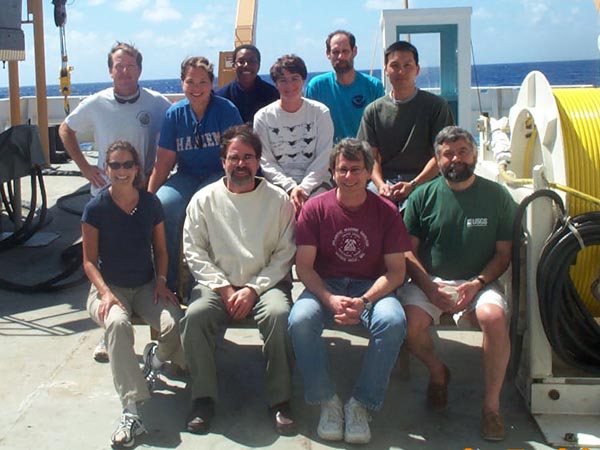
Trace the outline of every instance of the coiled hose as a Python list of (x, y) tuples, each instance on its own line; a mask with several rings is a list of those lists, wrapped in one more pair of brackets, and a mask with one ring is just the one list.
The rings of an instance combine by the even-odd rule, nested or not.
[[(15, 231), (5, 239), (0, 240), (0, 251), (19, 245), (27, 240), (40, 229), (45, 222), (47, 213), (47, 198), (43, 179), (40, 168), (36, 166), (32, 170), (30, 179), (31, 181), (31, 194), (30, 209), (28, 214), (21, 227)], [(14, 222), (16, 218), (14, 207), (15, 200), (14, 193), (10, 187), (10, 183), (6, 183), (9, 188), (7, 193), (4, 187), (0, 192), (4, 206), (9, 215), (9, 218)], [(37, 203), (38, 183), (42, 202), (37, 219), (35, 221), (35, 215)]]
[[(556, 355), (571, 366), (596, 375), (600, 374), (600, 328), (579, 295), (571, 278), (570, 269), (576, 262), (578, 253), (586, 247), (600, 244), (600, 212), (590, 212), (571, 218), (566, 217), (564, 205), (559, 195), (551, 190), (538, 190), (523, 200), (517, 210), (513, 231), (512, 270), (512, 295), (514, 311), (519, 312), (520, 286), (520, 253), (523, 235), (521, 225), (523, 216), (529, 204), (540, 197), (550, 198), (560, 210), (562, 215), (552, 235), (548, 238), (540, 255), (536, 277), (540, 315), (546, 336)], [(510, 329), (512, 349), (509, 376), (515, 376), (522, 353), (523, 337), (517, 313), (511, 322)]]
[[(47, 197), (44, 180), (41, 169), (37, 166), (32, 169), (31, 176), (31, 196), (29, 212), (21, 227), (5, 239), (0, 240), (0, 252), (10, 249), (25, 242), (46, 224), (47, 210)], [(61, 253), (61, 262), (64, 270), (57, 275), (46, 280), (31, 285), (27, 285), (0, 278), (0, 289), (11, 291), (28, 293), (51, 292), (73, 287), (83, 283), (87, 280), (85, 274), (72, 281), (62, 282), (82, 268), (82, 250), (80, 242), (69, 247)], [(14, 194), (10, 187), (10, 183), (6, 183), (8, 189), (2, 188), (0, 192), (3, 203), (10, 219), (14, 222), (15, 218), (15, 209)], [(36, 214), (38, 198), (38, 189), (42, 202), (36, 219)]]

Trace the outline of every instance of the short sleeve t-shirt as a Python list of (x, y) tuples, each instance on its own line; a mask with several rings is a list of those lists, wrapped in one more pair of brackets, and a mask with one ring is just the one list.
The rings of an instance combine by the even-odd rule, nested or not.
[(512, 228), (516, 209), (516, 205), (504, 187), (492, 181), (478, 176), (470, 187), (462, 191), (453, 191), (442, 176), (420, 187), (409, 197), (404, 214), (404, 218), (409, 234), (419, 239), (419, 258), (428, 272), (432, 275), (448, 279), (468, 279), (479, 274), (496, 252), (496, 242), (512, 240)]
[(400, 214), (396, 206), (387, 200), (368, 191), (366, 200), (358, 210), (350, 211), (341, 206), (336, 197), (337, 190), (331, 190), (309, 200), (303, 207), (298, 221), (296, 240), (297, 245), (317, 246), (317, 255), (315, 261), (315, 269), (322, 278), (333, 278), (346, 277), (358, 279), (373, 280), (385, 273), (384, 255), (407, 251), (410, 247), (410, 242)]
[(140, 286), (154, 279), (154, 270), (152, 254), (152, 246), (153, 230), (156, 225), (164, 221), (164, 215), (162, 207), (157, 197), (149, 192), (140, 190), (138, 205), (129, 214), (118, 207), (111, 197), (109, 189), (105, 188), (98, 193), (86, 206), (81, 220), (97, 229), (99, 233), (98, 253), (99, 257), (98, 265), (103, 277), (106, 281), (122, 287), (135, 287)]

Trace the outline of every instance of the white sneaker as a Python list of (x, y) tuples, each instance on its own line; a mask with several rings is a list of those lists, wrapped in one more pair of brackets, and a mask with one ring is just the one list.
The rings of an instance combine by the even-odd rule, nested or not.
[(366, 408), (353, 397), (352, 397), (344, 407), (345, 425), (344, 439), (347, 443), (358, 444), (365, 444), (370, 442), (371, 438), (371, 434), (369, 426), (370, 417)]
[(93, 356), (94, 360), (101, 363), (105, 363), (109, 362), (109, 356), (107, 351), (105, 333), (103, 333), (98, 343), (93, 352)]
[(342, 402), (336, 394), (334, 397), (321, 405), (321, 409), (319, 422), (317, 430), (317, 434), (321, 439), (333, 441), (342, 440), (344, 436), (343, 427), (344, 417)]
[(148, 391), (152, 394), (154, 390), (156, 382), (161, 372), (161, 368), (155, 368), (153, 364), (153, 360), (157, 350), (158, 344), (155, 342), (149, 342), (145, 347), (143, 351), (143, 357), (144, 365), (142, 371), (148, 387)]
[(137, 414), (134, 414), (124, 411), (121, 416), (119, 425), (111, 437), (111, 443), (116, 447), (123, 447), (127, 448), (132, 447), (135, 443), (135, 438), (140, 435), (146, 433), (146, 430), (140, 418)]

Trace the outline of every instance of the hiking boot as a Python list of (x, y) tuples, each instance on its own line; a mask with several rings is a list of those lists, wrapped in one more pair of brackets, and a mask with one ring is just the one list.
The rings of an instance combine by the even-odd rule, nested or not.
[(353, 444), (366, 444), (370, 442), (371, 438), (371, 434), (369, 426), (370, 417), (365, 407), (353, 397), (347, 402), (344, 408), (345, 424), (344, 438), (345, 442)]
[(343, 439), (344, 435), (343, 429), (344, 417), (343, 407), (341, 401), (337, 395), (334, 395), (334, 397), (321, 405), (321, 410), (317, 433), (320, 438), (326, 440), (334, 441)]
[(100, 363), (109, 363), (109, 356), (107, 350), (105, 333), (103, 333), (101, 338), (93, 352), (93, 356), (94, 360)]
[(139, 416), (128, 412), (124, 411), (121, 416), (119, 425), (111, 437), (112, 445), (116, 447), (123, 447), (127, 448), (132, 447), (135, 443), (135, 437), (147, 432)]
[(145, 347), (143, 353), (143, 362), (144, 360), (143, 375), (147, 384), (149, 392), (152, 394), (153, 391), (160, 372), (160, 368), (154, 368), (154, 367), (152, 362), (157, 350), (157, 343), (153, 342), (149, 342)]
[(498, 412), (489, 411), (482, 413), (481, 428), (481, 434), (484, 439), (490, 441), (500, 441), (504, 439), (506, 435), (505, 427), (504, 422), (501, 416)]

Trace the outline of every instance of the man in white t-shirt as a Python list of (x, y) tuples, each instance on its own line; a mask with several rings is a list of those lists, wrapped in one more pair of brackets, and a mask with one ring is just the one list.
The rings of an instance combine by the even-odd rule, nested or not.
[[(155, 163), (157, 139), (166, 111), (171, 104), (167, 98), (156, 92), (139, 86), (138, 82), (142, 69), (142, 55), (134, 46), (118, 41), (111, 49), (108, 55), (109, 74), (113, 80), (113, 87), (105, 89), (84, 99), (59, 126), (59, 134), (67, 152), (80, 169), (84, 177), (90, 181), (92, 195), (109, 182), (102, 167), (107, 147), (117, 140), (126, 140), (134, 146), (139, 154), (145, 178), (149, 176)], [(98, 156), (98, 166), (93, 166), (88, 162), (82, 152), (76, 134), (92, 131)]]

